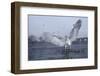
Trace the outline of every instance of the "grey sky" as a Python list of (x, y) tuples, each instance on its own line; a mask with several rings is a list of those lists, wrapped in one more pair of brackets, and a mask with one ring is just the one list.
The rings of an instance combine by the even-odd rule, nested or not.
[(28, 19), (29, 19), (28, 25), (29, 23), (28, 27), (29, 35), (41, 36), (43, 32), (48, 32), (62, 36), (68, 35), (69, 37), (69, 34), (72, 28), (74, 23), (79, 19), (83, 20), (82, 21), (82, 25), (79, 32), (79, 37), (87, 37), (88, 33), (88, 18), (86, 17), (80, 17), (76, 16), (78, 17), (70, 16), (50, 16), (36, 15), (29, 15)]

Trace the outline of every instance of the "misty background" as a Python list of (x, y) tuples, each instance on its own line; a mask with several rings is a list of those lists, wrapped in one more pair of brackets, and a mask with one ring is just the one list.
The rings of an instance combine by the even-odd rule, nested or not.
[(38, 15), (29, 15), (28, 18), (28, 34), (29, 36), (32, 35), (39, 37), (45, 32), (49, 32), (49, 33), (61, 36), (65, 36), (65, 35), (69, 36), (69, 34), (73, 26), (73, 24), (75, 24), (78, 19), (81, 19), (82, 21), (82, 25), (79, 31), (78, 37), (87, 37), (88, 35), (88, 18), (86, 17), (70, 16), (52, 16)]

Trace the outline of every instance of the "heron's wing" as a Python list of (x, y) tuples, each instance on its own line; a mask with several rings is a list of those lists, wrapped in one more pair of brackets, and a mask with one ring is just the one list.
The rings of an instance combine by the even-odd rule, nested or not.
[(51, 43), (56, 45), (59, 46), (64, 46), (64, 42), (60, 39), (56, 37), (52, 37), (50, 41)]
[(75, 35), (75, 29), (73, 27), (70, 33), (69, 38), (71, 41), (73, 39), (74, 41)]
[(79, 31), (79, 30), (81, 26), (81, 20), (79, 19), (74, 25), (70, 33), (69, 38), (71, 41), (77, 40), (76, 39), (78, 35)]
[(62, 38), (60, 38), (57, 36), (55, 36), (47, 32), (48, 33), (43, 34), (43, 39), (45, 42), (49, 42), (55, 45), (60, 46), (64, 46), (64, 41), (63, 43)]

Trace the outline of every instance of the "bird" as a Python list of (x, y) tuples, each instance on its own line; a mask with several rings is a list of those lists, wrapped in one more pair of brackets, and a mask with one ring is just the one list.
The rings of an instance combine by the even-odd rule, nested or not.
[(54, 35), (48, 32), (44, 32), (42, 38), (44, 41), (49, 42), (60, 47), (64, 46), (65, 48), (65, 49), (69, 47), (71, 48), (72, 42), (76, 40), (80, 29), (82, 24), (82, 20), (80, 19), (78, 19), (75, 23), (74, 25), (73, 23), (73, 26), (68, 37), (66, 34), (65, 37), (60, 37), (56, 35)]
[(82, 24), (82, 21), (80, 19), (78, 20), (77, 21), (74, 25), (73, 23), (73, 27), (68, 38), (68, 36), (65, 37), (65, 48), (70, 47), (71, 49), (72, 42), (76, 40), (80, 29)]

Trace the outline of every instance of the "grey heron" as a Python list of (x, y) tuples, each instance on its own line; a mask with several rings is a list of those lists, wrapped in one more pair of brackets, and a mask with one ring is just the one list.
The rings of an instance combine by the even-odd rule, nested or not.
[(73, 26), (68, 37), (66, 34), (64, 38), (59, 38), (58, 36), (50, 34), (51, 33), (45, 32), (43, 35), (43, 39), (47, 42), (49, 42), (58, 46), (64, 46), (65, 48), (65, 49), (69, 47), (71, 47), (72, 41), (75, 41), (77, 38), (79, 31), (81, 27), (81, 23), (82, 23), (81, 19), (78, 19), (74, 25), (73, 23)]

